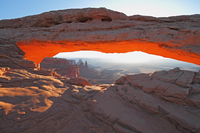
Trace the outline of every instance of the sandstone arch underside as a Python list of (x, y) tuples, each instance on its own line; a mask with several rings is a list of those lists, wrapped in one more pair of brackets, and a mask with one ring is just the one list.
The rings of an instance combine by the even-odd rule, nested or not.
[(14, 43), (27, 54), (25, 54), (27, 59), (40, 63), (44, 57), (51, 57), (61, 52), (67, 52), (83, 50), (90, 50), (99, 51), (107, 53), (115, 53), (113, 52), (122, 53), (136, 51), (142, 51), (148, 53), (176, 59), (183, 61), (194, 63), (200, 65), (200, 15), (191, 15), (179, 16), (164, 18), (158, 18), (147, 16), (133, 15), (135, 16), (126, 16), (125, 14), (102, 8), (88, 8), (84, 9), (72, 9), (48, 12), (43, 14), (10, 20), (4, 20), (0, 21), (0, 39)]

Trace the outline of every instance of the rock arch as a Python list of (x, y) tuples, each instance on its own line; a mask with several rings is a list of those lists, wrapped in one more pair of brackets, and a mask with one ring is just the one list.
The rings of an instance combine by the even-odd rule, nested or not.
[(200, 15), (190, 15), (161, 18), (146, 16), (135, 15), (133, 16), (126, 16), (125, 14), (103, 8), (87, 8), (83, 9), (72, 9), (48, 12), (32, 16), (10, 20), (4, 20), (0, 21), (0, 37), (14, 43), (27, 54), (25, 54), (27, 59), (34, 61), (38, 63), (45, 57), (50, 57), (55, 55), (60, 52), (66, 52), (82, 50), (91, 50), (109, 53), (115, 53), (113, 52), (121, 53), (135, 51), (142, 51), (148, 53), (176, 59), (193, 63), (200, 65), (200, 48), (199, 50), (200, 42)]

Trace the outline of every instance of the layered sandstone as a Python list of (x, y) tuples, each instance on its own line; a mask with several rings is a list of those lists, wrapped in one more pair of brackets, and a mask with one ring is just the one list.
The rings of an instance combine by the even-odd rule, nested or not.
[(24, 59), (24, 57), (25, 53), (17, 46), (12, 42), (11, 43), (8, 39), (7, 41), (5, 40), (1, 40), (0, 38), (0, 67), (8, 67), (22, 69), (32, 68), (36, 68), (37, 66), (35, 62), (28, 60)]
[(75, 132), (94, 132), (111, 133), (109, 132), (124, 133), (135, 132), (139, 133), (143, 132), (156, 133), (198, 133), (200, 129), (200, 72), (184, 71), (177, 68), (167, 71), (160, 71), (149, 74), (145, 74), (129, 75), (122, 77), (116, 81), (116, 84), (106, 85), (106, 84), (91, 86), (88, 84), (83, 84), (82, 80), (76, 80), (63, 77), (44, 76), (36, 73), (40, 70), (28, 71), (24, 69), (20, 69), (0, 68), (0, 117), (0, 132), (11, 133), (15, 132), (30, 133), (46, 132), (51, 133), (57, 132), (58, 133), (64, 132), (68, 133)]
[(43, 69), (49, 69), (55, 71), (56, 73), (61, 75), (62, 76), (71, 77), (69, 78), (76, 77), (80, 77), (79, 67), (77, 65), (69, 63), (71, 62), (74, 63), (74, 61), (70, 61), (66, 59), (57, 58), (53, 58), (47, 57), (45, 58), (44, 58), (40, 64), (40, 68)]
[(172, 58), (199, 64), (199, 59), (200, 51), (199, 47), (200, 37), (200, 15), (189, 15), (157, 18), (153, 17), (136, 15), (132, 16), (126, 16), (125, 14), (103, 8), (87, 8), (83, 9), (72, 9), (48, 12), (37, 15), (10, 20), (4, 20), (0, 21), (0, 39), (11, 41), (15, 44), (16, 43), (26, 54), (27, 59), (40, 63), (44, 57), (51, 57), (60, 52), (67, 52), (81, 50), (92, 50), (110, 53), (115, 52), (123, 53), (124, 52), (140, 51)]

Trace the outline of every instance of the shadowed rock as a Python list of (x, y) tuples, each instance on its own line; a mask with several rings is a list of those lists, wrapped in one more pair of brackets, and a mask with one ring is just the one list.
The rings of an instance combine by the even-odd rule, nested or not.
[(44, 58), (42, 62), (40, 64), (40, 68), (43, 69), (49, 69), (54, 71), (62, 76), (71, 77), (69, 78), (76, 77), (80, 77), (79, 67), (77, 65), (69, 63), (71, 62), (66, 59), (56, 58), (45, 57), (47, 58)]
[[(59, 132), (103, 132), (107, 133), (114, 132), (119, 133), (134, 132), (167, 133), (171, 132), (175, 133), (190, 132), (198, 132), (200, 128), (200, 105), (199, 88), (200, 84), (198, 81), (199, 72), (184, 71), (177, 68), (167, 71), (160, 71), (149, 74), (140, 74), (123, 76), (112, 85), (105, 84), (89, 86), (86, 84), (83, 85), (81, 79), (47, 76), (35, 74), (36, 72), (23, 69), (18, 69), (0, 68), (0, 117), (0, 131), (8, 133), (13, 132), (21, 132), (25, 133), (32, 132)], [(171, 76), (173, 72), (176, 78), (176, 73), (183, 73), (187, 79), (192, 79), (192, 81), (188, 80), (185, 80), (180, 76), (174, 80)], [(183, 88), (182, 84), (191, 86), (188, 88)], [(170, 80), (166, 80), (168, 76)], [(181, 84), (177, 81), (181, 81)]]

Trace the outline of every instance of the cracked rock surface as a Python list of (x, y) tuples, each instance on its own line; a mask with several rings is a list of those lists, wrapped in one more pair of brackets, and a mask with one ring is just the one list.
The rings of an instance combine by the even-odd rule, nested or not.
[(50, 76), (46, 73), (39, 70), (30, 70), (5, 68), (1, 67), (0, 72), (0, 132), (5, 133), (18, 132), (29, 133), (44, 132), (52, 133), (56, 132), (60, 133), (65, 132), (111, 133), (139, 133), (143, 132), (156, 133), (167, 133), (171, 132), (176, 133), (198, 133), (200, 129), (200, 72), (196, 72), (181, 70), (177, 68), (167, 71), (158, 71), (151, 74), (145, 74), (129, 75), (123, 76), (114, 83), (116, 84), (105, 84), (93, 85), (93, 86), (86, 84), (79, 86), (79, 82), (82, 83), (82, 80), (76, 80), (76, 82), (65, 77), (60, 77)]

